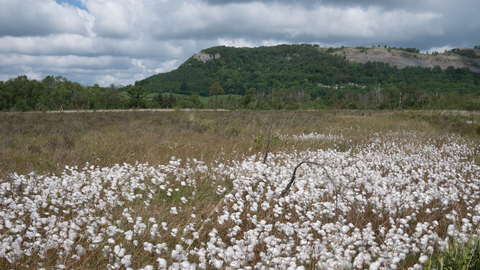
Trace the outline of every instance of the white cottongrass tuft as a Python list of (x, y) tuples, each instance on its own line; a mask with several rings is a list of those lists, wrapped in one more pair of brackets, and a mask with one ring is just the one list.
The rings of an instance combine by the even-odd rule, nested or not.
[[(39, 268), (45, 267), (47, 251), (55, 250), (59, 262), (82, 260), (97, 250), (111, 269), (142, 267), (146, 269), (241, 269), (300, 269), (307, 264), (319, 269), (397, 269), (407, 257), (421, 255), (418, 262), (422, 264), (435, 252), (442, 251), (451, 239), (464, 243), (480, 234), (480, 169), (474, 160), (479, 153), (472, 144), (457, 136), (435, 138), (409, 131), (394, 133), (375, 134), (366, 141), (356, 143), (355, 148), (344, 152), (335, 149), (280, 152), (271, 152), (267, 164), (263, 164), (261, 153), (236, 161), (207, 165), (197, 160), (182, 161), (172, 157), (168, 164), (155, 167), (142, 163), (117, 165), (109, 168), (99, 168), (88, 164), (83, 168), (67, 167), (60, 176), (10, 174), (9, 181), (0, 181), (0, 256), (12, 265), (34, 255)], [(178, 223), (187, 206), (195, 206), (197, 183), (196, 179), (211, 179), (214, 195), (222, 198), (212, 213), (201, 221), (196, 210)], [(296, 136), (281, 136), (285, 141), (328, 140), (351, 143), (341, 135), (325, 135), (313, 133)], [(294, 184), (284, 198), (278, 196), (290, 180), (294, 167), (304, 160), (320, 163), (331, 177), (319, 166), (305, 164), (298, 170)], [(152, 215), (154, 207), (165, 207), (161, 215)], [(149, 258), (147, 262), (136, 262), (134, 258)], [(21, 185), (23, 192), (11, 192)], [(170, 248), (174, 238), (175, 248)]]

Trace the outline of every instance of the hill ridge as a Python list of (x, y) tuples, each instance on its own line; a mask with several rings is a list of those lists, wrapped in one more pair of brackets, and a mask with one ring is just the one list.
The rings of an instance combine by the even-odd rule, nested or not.
[(372, 86), (377, 83), (383, 84), (387, 83), (395, 85), (402, 82), (408, 85), (427, 83), (424, 88), (437, 87), (430, 85), (434, 82), (451, 83), (461, 82), (478, 85), (480, 78), (480, 69), (479, 50), (467, 49), (456, 49), (443, 53), (435, 53), (435, 55), (420, 54), (416, 48), (409, 48), (355, 47), (325, 48), (308, 44), (284, 44), (270, 47), (240, 48), (218, 46), (205, 49), (189, 58), (175, 70), (165, 73), (161, 73), (136, 82), (135, 85), (144, 86), (149, 92), (172, 92), (178, 94), (196, 94), (207, 96), (209, 87), (216, 82), (220, 82), (226, 94), (238, 94), (243, 95), (247, 89), (253, 88), (264, 93), (286, 88), (306, 89), (310, 91), (318, 92), (315, 87), (322, 85), (361, 85)]
[[(364, 48), (360, 49), (359, 47), (347, 47), (339, 51), (334, 52), (333, 54), (341, 55), (345, 55), (348, 61), (356, 63), (366, 63), (369, 61), (373, 62), (375, 61), (388, 63), (392, 66), (396, 66), (401, 69), (409, 66), (429, 68), (440, 66), (441, 69), (446, 70), (449, 66), (453, 66), (455, 68), (468, 68), (473, 72), (480, 73), (480, 59), (474, 59), (457, 55), (449, 51), (435, 55), (430, 55), (414, 53), (381, 47), (368, 48), (366, 51)], [(462, 50), (480, 51), (467, 48), (456, 48)]]

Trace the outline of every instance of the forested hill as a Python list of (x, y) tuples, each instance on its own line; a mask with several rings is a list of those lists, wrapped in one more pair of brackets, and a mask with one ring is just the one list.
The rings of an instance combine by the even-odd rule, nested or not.
[[(60, 76), (47, 76), (42, 81), (30, 80), (24, 75), (0, 83), (0, 111), (63, 110), (138, 108), (199, 108), (254, 109), (431, 109), (480, 110), (480, 74), (472, 71), (480, 68), (478, 45), (474, 49), (462, 48), (432, 55), (422, 54), (415, 48), (358, 47), (324, 48), (312, 45), (281, 45), (272, 47), (247, 48), (213, 47), (196, 54), (190, 58), (177, 69), (167, 73), (159, 74), (137, 82), (135, 86), (130, 85), (117, 87), (113, 84), (108, 87), (84, 86)], [(217, 96), (213, 99), (198, 97), (216, 93), (220, 94), (224, 91), (227, 96)], [(149, 94), (159, 92), (167, 95)]]
[[(480, 74), (473, 72), (468, 68), (456, 68), (452, 66), (443, 66), (421, 67), (427, 61), (434, 64), (429, 57), (439, 58), (442, 54), (436, 53), (432, 56), (421, 54), (414, 48), (382, 48), (401, 57), (411, 58), (420, 66), (408, 66), (399, 68), (386, 62), (374, 61), (368, 61), (364, 63), (356, 63), (351, 55), (345, 54), (346, 48), (322, 48), (316, 45), (282, 45), (270, 47), (246, 48), (237, 48), (220, 46), (207, 49), (191, 57), (177, 69), (167, 73), (158, 74), (137, 82), (135, 85), (144, 87), (151, 92), (171, 92), (181, 94), (193, 94), (208, 95), (208, 87), (219, 81), (226, 93), (243, 95), (247, 89), (255, 88), (257, 93), (268, 93), (275, 90), (292, 88), (305, 90), (312, 98), (325, 96), (328, 91), (336, 86), (340, 89), (346, 87), (354, 87), (363, 89), (377, 84), (400, 88), (407, 86), (414, 90), (420, 89), (424, 91), (441, 93), (456, 92), (461, 95), (479, 91), (480, 79)], [(473, 66), (478, 65), (478, 50), (453, 50), (448, 52), (449, 56), (455, 55), (459, 62), (469, 63)], [(353, 47), (359, 52), (366, 55), (376, 47)]]

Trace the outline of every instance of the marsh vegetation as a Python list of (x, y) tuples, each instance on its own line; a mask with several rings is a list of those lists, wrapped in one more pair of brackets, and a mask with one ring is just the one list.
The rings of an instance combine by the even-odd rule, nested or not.
[[(59, 114), (33, 113), (0, 113), (0, 242), (0, 268), (119, 269), (179, 269), (231, 268), (258, 269), (272, 267), (278, 269), (418, 269), (454, 245), (460, 245), (478, 237), (480, 216), (479, 122), (475, 115), (457, 115), (423, 112), (335, 111), (225, 111), (211, 112), (178, 110), (167, 112), (140, 112), (136, 111)], [(285, 197), (279, 196), (290, 180), (295, 167), (302, 161), (316, 162), (323, 168), (306, 163), (298, 169), (295, 182)], [(264, 162), (266, 144), (271, 129), (268, 159)]]

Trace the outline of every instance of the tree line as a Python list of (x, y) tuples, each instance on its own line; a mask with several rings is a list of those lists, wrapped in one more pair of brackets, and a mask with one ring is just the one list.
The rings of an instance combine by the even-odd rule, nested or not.
[[(90, 86), (84, 86), (61, 77), (48, 76), (41, 81), (30, 80), (24, 75), (0, 83), (0, 111), (7, 111), (82, 110), (145, 108), (192, 108), (201, 109), (205, 108), (242, 109), (378, 109), (425, 109), (480, 110), (480, 91), (475, 85), (463, 82), (455, 83), (446, 87), (457, 90), (448, 92), (442, 91), (444, 86), (441, 82), (421, 84), (395, 83), (376, 83), (368, 86), (352, 84), (342, 85), (336, 88), (321, 86), (310, 88), (298, 87), (261, 89), (249, 88), (241, 95), (232, 94), (217, 96), (224, 93), (223, 85), (218, 81), (210, 86), (210, 94), (216, 96), (207, 103), (202, 102), (199, 95), (195, 94), (179, 96), (172, 93), (156, 93), (150, 98), (146, 97), (151, 93), (141, 86), (117, 87), (113, 84), (108, 87)], [(427, 91), (433, 84), (435, 91)]]
[[(331, 89), (326, 91), (325, 95), (319, 95), (318, 92), (309, 92), (302, 88), (283, 88), (276, 90), (264, 91), (253, 88), (248, 89), (243, 96), (228, 95), (218, 101), (218, 108), (233, 109), (253, 109), (266, 110), (273, 109), (280, 110), (284, 109), (288, 110), (305, 109), (331, 109), (380, 110), (400, 110), (404, 109), (423, 110), (480, 110), (480, 96), (477, 94), (467, 94), (461, 95), (456, 92), (447, 93), (433, 92), (429, 93), (421, 89), (414, 89), (405, 84), (394, 85), (388, 84), (386, 85), (377, 84), (364, 88), (360, 88), (357, 86), (348, 86), (342, 89)], [(208, 102), (205, 107), (210, 108), (214, 108), (214, 102)]]
[(137, 86), (118, 87), (113, 84), (107, 87), (101, 87), (97, 84), (90, 86), (84, 86), (76, 82), (72, 82), (61, 76), (54, 77), (49, 75), (40, 81), (28, 79), (26, 75), (22, 75), (15, 78), (10, 79), (5, 82), (0, 81), (0, 111), (36, 111), (59, 110), (86, 110), (144, 108), (173, 108), (177, 107), (188, 108), (203, 108), (203, 104), (197, 95), (185, 96), (176, 96), (172, 93), (168, 94), (157, 94), (152, 98), (146, 98), (151, 93), (143, 87)]
[[(383, 62), (351, 63), (341, 55), (333, 55), (327, 52), (333, 48), (324, 49), (314, 45), (301, 45), (281, 45), (272, 47), (246, 48), (213, 47), (203, 51), (208, 54), (221, 54), (219, 59), (203, 62), (190, 58), (177, 69), (170, 72), (156, 75), (127, 86), (84, 86), (60, 76), (48, 76), (41, 80), (29, 80), (25, 75), (10, 79), (5, 82), (0, 81), (0, 111), (82, 110), (144, 108), (200, 108), (255, 109), (443, 109), (480, 110), (480, 74), (472, 72), (467, 68), (456, 69), (452, 67), (442, 70), (438, 65), (432, 68), (408, 67), (401, 69)], [(208, 103), (201, 102), (201, 96), (215, 95)], [(400, 48), (406, 51), (419, 52), (416, 48)]]

